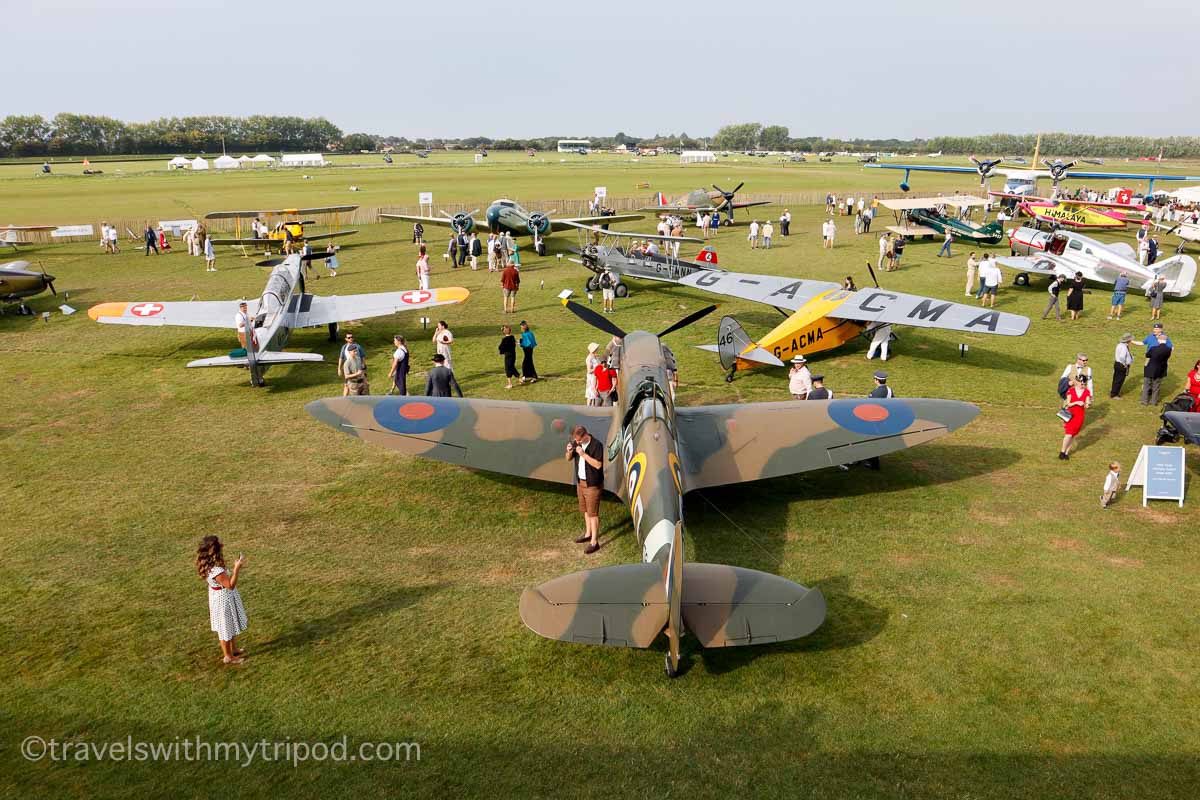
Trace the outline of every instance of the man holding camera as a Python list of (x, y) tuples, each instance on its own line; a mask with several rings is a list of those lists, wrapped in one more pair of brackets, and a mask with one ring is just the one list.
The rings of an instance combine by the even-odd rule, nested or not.
[(592, 554), (599, 550), (598, 536), (599, 532), (599, 504), (604, 484), (603, 461), (603, 444), (591, 435), (584, 426), (576, 426), (566, 449), (566, 459), (573, 462), (573, 472), (580, 512), (584, 515), (585, 533), (575, 539), (576, 544), (588, 543), (584, 554)]

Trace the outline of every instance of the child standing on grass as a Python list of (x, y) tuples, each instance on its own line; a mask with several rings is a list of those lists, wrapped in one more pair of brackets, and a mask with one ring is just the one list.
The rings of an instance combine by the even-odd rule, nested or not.
[(226, 569), (222, 544), (217, 536), (210, 535), (203, 538), (198, 548), (196, 559), (196, 567), (200, 577), (207, 582), (211, 631), (218, 633), (224, 664), (239, 664), (243, 662), (244, 651), (236, 647), (236, 637), (246, 630), (248, 622), (237, 584), (240, 571), (245, 562), (242, 555), (233, 564), (232, 572)]
[(215, 261), (216, 261), (215, 250), (212, 239), (206, 237), (204, 241), (204, 252), (206, 263), (206, 271), (211, 272), (216, 272)]
[(1114, 461), (1109, 464), (1109, 471), (1106, 476), (1101, 501), (1101, 508), (1107, 508), (1115, 498), (1119, 489), (1121, 467), (1119, 463)]

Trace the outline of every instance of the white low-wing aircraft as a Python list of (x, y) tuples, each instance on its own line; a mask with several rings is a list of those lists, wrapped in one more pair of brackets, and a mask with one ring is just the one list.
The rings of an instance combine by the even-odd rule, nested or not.
[[(460, 287), (323, 297), (305, 293), (302, 271), (303, 256), (293, 255), (276, 262), (263, 262), (274, 265), (261, 297), (247, 302), (247, 316), (250, 323), (245, 347), (226, 355), (191, 361), (187, 367), (246, 367), (249, 371), (252, 386), (264, 385), (263, 373), (270, 365), (324, 361), (320, 353), (282, 352), (294, 328), (328, 325), (331, 339), (336, 337), (338, 322), (390, 315), (399, 312), (464, 302), (471, 293)], [(220, 301), (146, 302), (111, 302), (98, 304), (88, 310), (89, 317), (100, 323), (147, 326), (169, 325), (233, 329), (238, 325), (239, 300)]]
[(1067, 230), (1048, 232), (1022, 226), (1010, 233), (1010, 248), (1013, 255), (996, 259), (1002, 266), (1019, 271), (1015, 281), (1016, 285), (1028, 285), (1030, 274), (1072, 277), (1078, 270), (1087, 281), (1112, 285), (1124, 271), (1132, 284), (1144, 289), (1160, 275), (1167, 280), (1165, 293), (1177, 297), (1187, 297), (1195, 282), (1197, 267), (1195, 260), (1188, 255), (1177, 255), (1156, 261), (1152, 266), (1141, 265), (1133, 248), (1125, 242), (1107, 243)]

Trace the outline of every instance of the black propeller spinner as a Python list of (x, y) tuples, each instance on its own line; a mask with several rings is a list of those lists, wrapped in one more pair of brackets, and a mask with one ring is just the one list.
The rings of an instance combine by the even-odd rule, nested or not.
[(722, 195), (723, 199), (721, 203), (715, 209), (726, 214), (732, 220), (733, 210), (733, 201), (735, 194), (745, 185), (743, 180), (733, 191), (727, 191), (722, 189), (714, 183), (713, 188)]
[[(582, 320), (602, 331), (621, 338), (626, 337), (626, 332), (610, 320), (586, 307), (569, 300), (563, 300), (563, 305)], [(679, 320), (658, 334), (660, 338), (694, 323), (716, 310), (718, 306), (712, 305), (701, 309)]]
[(972, 155), (970, 159), (975, 165), (980, 177), (980, 187), (985, 186), (988, 179), (996, 166), (1002, 163), (1003, 159), (999, 158), (991, 160), (981, 160)]

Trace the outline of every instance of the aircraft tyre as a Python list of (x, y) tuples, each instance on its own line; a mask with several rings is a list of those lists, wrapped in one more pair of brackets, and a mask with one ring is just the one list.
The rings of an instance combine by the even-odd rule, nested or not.
[(1014, 286), (1028, 286), (1030, 281), (1030, 277), (1028, 273), (1023, 272), (1016, 275), (1014, 279)]
[(617, 298), (624, 298), (628, 296), (629, 291), (627, 286), (622, 283), (618, 283), (614, 289), (614, 293)]
[(668, 678), (673, 678), (677, 677), (678, 673), (675, 667), (672, 666), (671, 659), (671, 655), (669, 652), (665, 654), (665, 673)]
[(599, 281), (599, 276), (594, 276), (589, 278), (586, 284), (587, 291), (591, 292), (595, 292), (600, 290)]
[(336, 342), (338, 333), (338, 322), (332, 322), (328, 323), (329, 339), (330, 342)]

